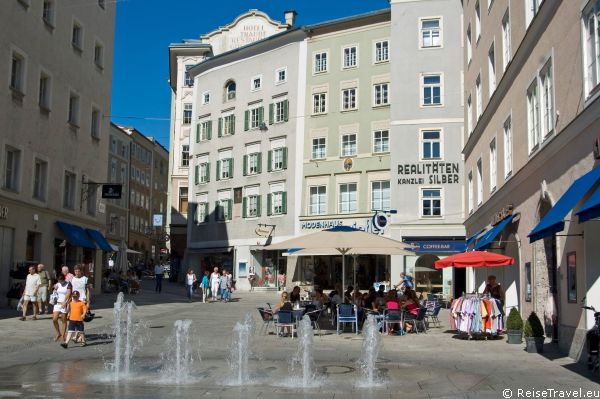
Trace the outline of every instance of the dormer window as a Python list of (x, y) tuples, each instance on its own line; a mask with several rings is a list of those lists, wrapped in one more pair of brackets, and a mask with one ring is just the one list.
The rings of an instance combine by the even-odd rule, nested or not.
[(236, 96), (236, 82), (231, 80), (226, 83), (225, 88), (225, 101), (235, 100)]

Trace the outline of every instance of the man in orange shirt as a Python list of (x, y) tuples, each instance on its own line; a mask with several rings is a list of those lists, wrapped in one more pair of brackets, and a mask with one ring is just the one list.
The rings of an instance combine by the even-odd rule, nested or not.
[(68, 344), (73, 336), (75, 335), (74, 339), (82, 345), (80, 346), (86, 346), (84, 331), (84, 325), (83, 318), (87, 310), (87, 306), (84, 302), (79, 300), (80, 295), (78, 291), (73, 291), (72, 296), (72, 300), (70, 303), (70, 310), (67, 336), (64, 343), (59, 344), (67, 350)]

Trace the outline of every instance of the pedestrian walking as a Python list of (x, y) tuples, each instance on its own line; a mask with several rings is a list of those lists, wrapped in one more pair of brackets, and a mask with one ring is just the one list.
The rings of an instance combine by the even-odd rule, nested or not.
[(67, 337), (66, 335), (65, 341), (60, 344), (63, 348), (67, 349), (69, 341), (73, 338), (82, 346), (86, 346), (83, 318), (87, 310), (87, 306), (83, 301), (79, 300), (79, 291), (74, 290), (72, 294), (72, 300), (69, 305), (69, 319)]
[(65, 265), (63, 265), (61, 269), (62, 274), (65, 276), (65, 281), (69, 282), (73, 279), (74, 275), (69, 271), (69, 267)]
[[(65, 280), (65, 276), (62, 274), (57, 275), (58, 281), (54, 286), (54, 290), (56, 301), (53, 307), (53, 313), (52, 320), (56, 332), (55, 341), (63, 339), (63, 343), (66, 337), (67, 323), (68, 303), (70, 299), (72, 291), (72, 285)], [(59, 328), (59, 319), (61, 322), (63, 328)]]
[(207, 298), (210, 285), (208, 275), (208, 271), (205, 271), (201, 283), (202, 289), (202, 293), (203, 303), (206, 303), (206, 298)]
[(220, 277), (221, 277), (218, 271), (218, 267), (215, 267), (213, 272), (212, 272), (210, 276), (211, 294), (213, 301), (214, 301), (218, 300), (217, 295), (220, 291)]
[(40, 286), (38, 292), (38, 308), (40, 314), (51, 313), (51, 309), (48, 305), (48, 294), (51, 290), (52, 282), (48, 273), (45, 269), (45, 264), (37, 264), (37, 272), (40, 278)]
[(155, 292), (161, 293), (162, 289), (162, 282), (164, 275), (165, 270), (163, 264), (159, 263), (155, 266), (154, 270), (155, 276), (156, 281)]
[(72, 286), (72, 291), (75, 292), (75, 291), (79, 292), (79, 299), (87, 306), (88, 310), (90, 306), (90, 287), (88, 277), (83, 274), (83, 266), (78, 264), (74, 269), (74, 276), (70, 282)]
[(228, 284), (227, 271), (223, 270), (223, 272), (220, 279), (220, 285), (221, 299), (223, 302), (227, 302), (228, 300), (229, 289)]
[(36, 271), (36, 266), (29, 266), (29, 274), (27, 275), (24, 293), (23, 296), (23, 305), (21, 321), (25, 321), (28, 305), (31, 302), (33, 310), (33, 316), (30, 320), (37, 320), (38, 307), (37, 306), (37, 296), (40, 285), (40, 278)]
[(194, 290), (194, 288), (197, 282), (197, 279), (193, 269), (190, 268), (187, 273), (186, 278), (186, 290), (189, 302), (192, 302), (192, 298)]

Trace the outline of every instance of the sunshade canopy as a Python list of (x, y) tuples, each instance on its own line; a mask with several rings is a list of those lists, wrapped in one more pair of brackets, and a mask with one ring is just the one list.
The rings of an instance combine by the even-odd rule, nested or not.
[(482, 251), (470, 251), (453, 255), (437, 261), (435, 261), (435, 268), (438, 269), (452, 266), (460, 268), (469, 267), (482, 267), (501, 266), (505, 266), (514, 264), (514, 258), (495, 253)]

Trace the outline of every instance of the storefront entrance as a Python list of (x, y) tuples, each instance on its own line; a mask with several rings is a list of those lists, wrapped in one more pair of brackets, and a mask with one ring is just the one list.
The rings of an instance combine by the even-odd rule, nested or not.
[[(298, 265), (292, 282), (304, 285), (315, 285), (325, 289), (333, 289), (336, 283), (342, 282), (342, 255), (337, 256), (302, 256), (298, 257)], [(346, 268), (345, 275), (346, 279), (344, 287), (356, 284), (362, 291), (372, 287), (375, 282), (385, 281), (389, 281), (390, 265), (389, 256), (385, 255), (365, 255), (355, 256), (347, 255), (345, 262)], [(355, 271), (356, 276), (352, 275)]]
[(272, 251), (256, 250), (252, 252), (253, 257), (251, 267), (251, 272), (255, 273), (256, 276), (255, 287), (278, 288), (281, 286), (285, 285), (285, 282), (287, 270), (287, 259), (282, 255), (282, 251)]

